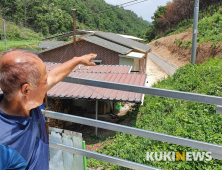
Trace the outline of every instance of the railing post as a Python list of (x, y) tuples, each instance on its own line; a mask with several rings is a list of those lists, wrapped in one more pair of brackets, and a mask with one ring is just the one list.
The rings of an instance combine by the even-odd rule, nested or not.
[[(87, 170), (87, 167), (86, 156), (83, 156), (83, 158), (84, 170)], [(85, 141), (82, 142), (83, 148), (84, 149), (86, 149)]]
[[(96, 100), (96, 117), (95, 117), (97, 121), (98, 119), (98, 100)], [(98, 136), (98, 127), (96, 127), (95, 130), (95, 135)]]

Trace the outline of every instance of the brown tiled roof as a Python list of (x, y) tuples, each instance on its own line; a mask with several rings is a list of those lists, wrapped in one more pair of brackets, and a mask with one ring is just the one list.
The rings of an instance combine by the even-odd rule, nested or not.
[[(129, 73), (132, 67), (133, 66), (125, 65), (105, 65), (89, 66), (80, 66), (80, 65), (76, 67), (73, 70), (73, 72), (80, 72), (97, 73)], [(57, 63), (45, 62), (47, 72), (48, 71), (52, 69), (52, 68), (61, 64), (62, 63)]]
[[(63, 82), (60, 82), (51, 89), (48, 92), (48, 96), (54, 98), (63, 98), (72, 99), (72, 98), (96, 100), (108, 100), (121, 101), (130, 102), (141, 103), (143, 99), (143, 95), (139, 93), (127, 92), (119, 90), (115, 90), (97, 87), (88, 86), (84, 85), (67, 83)], [(144, 86), (146, 79), (146, 75), (138, 74), (127, 74), (95, 73), (74, 72), (69, 75), (72, 77), (78, 78), (82, 78), (94, 80), (98, 80), (126, 84), (142, 86)]]

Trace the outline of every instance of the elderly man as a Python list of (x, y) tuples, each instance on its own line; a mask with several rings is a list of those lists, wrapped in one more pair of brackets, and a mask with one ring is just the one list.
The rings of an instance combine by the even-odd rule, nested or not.
[(48, 140), (45, 126), (41, 111), (38, 106), (40, 106), (43, 102), (44, 97), (47, 91), (64, 78), (79, 64), (90, 66), (96, 65), (90, 61), (96, 57), (96, 54), (91, 54), (80, 57), (76, 57), (54, 68), (49, 72), (47, 74), (45, 65), (39, 57), (32, 53), (27, 51), (18, 50), (5, 53), (0, 60), (0, 86), (4, 95), (0, 96), (0, 170), (13, 169), (45, 170), (49, 169), (49, 151)]

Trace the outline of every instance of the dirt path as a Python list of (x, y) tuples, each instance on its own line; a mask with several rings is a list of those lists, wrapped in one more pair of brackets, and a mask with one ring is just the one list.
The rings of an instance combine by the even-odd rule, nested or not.
[(190, 57), (189, 52), (181, 52), (180, 53), (181, 49), (180, 50), (175, 42), (176, 39), (179, 39), (183, 41), (190, 41), (188, 40), (192, 39), (192, 33), (190, 32), (186, 32), (184, 33), (178, 34), (161, 38), (152, 42), (147, 45), (150, 45), (152, 47), (152, 51), (159, 55), (171, 63), (176, 65), (179, 67), (183, 66), (189, 63), (190, 59)]
[[(191, 57), (191, 47), (180, 47), (176, 42), (175, 44), (176, 39), (177, 39), (184, 43), (190, 41), (188, 40), (192, 40), (192, 32), (184, 32), (186, 33), (182, 33), (165, 37), (159, 39), (152, 42), (148, 44), (152, 47), (152, 51), (156, 53), (167, 60), (173, 64), (178, 65), (176, 66), (181, 67), (189, 63), (190, 63)], [(197, 46), (197, 52), (196, 63), (199, 64), (203, 63), (205, 61), (209, 58), (213, 56), (214, 57), (220, 57), (222, 53), (222, 43), (219, 44), (218, 47), (212, 46), (211, 42), (207, 42), (200, 45), (199, 43)]]
[(159, 67), (150, 59), (148, 57), (147, 64), (147, 79), (148, 83), (145, 84), (147, 85), (145, 86), (150, 87), (159, 81), (163, 79), (168, 77), (168, 75)]

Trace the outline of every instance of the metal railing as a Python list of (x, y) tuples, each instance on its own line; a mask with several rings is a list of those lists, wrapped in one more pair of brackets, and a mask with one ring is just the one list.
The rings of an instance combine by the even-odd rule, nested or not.
[[(101, 128), (116, 131), (147, 138), (179, 145), (207, 151), (212, 153), (212, 157), (219, 160), (222, 160), (222, 146), (220, 145), (205, 142), (184, 138), (151, 131), (144, 130), (121, 125), (87, 118), (60, 113), (52, 111), (45, 111), (47, 117), (78, 123)], [(139, 93), (152, 95), (156, 96), (172, 98), (203, 103), (217, 105), (217, 111), (220, 115), (222, 112), (222, 107), (219, 106), (222, 105), (222, 97), (206, 95), (169, 90), (139, 86), (130, 85), (101, 81), (78, 78), (68, 77), (63, 80), (64, 82), (80, 84), (111, 89), (126, 91)], [(107, 162), (111, 163), (128, 168), (142, 170), (154, 170), (159, 169), (152, 167), (121, 159), (81, 149), (69, 146), (54, 143), (50, 143), (50, 147), (73, 153), (78, 154)]]

